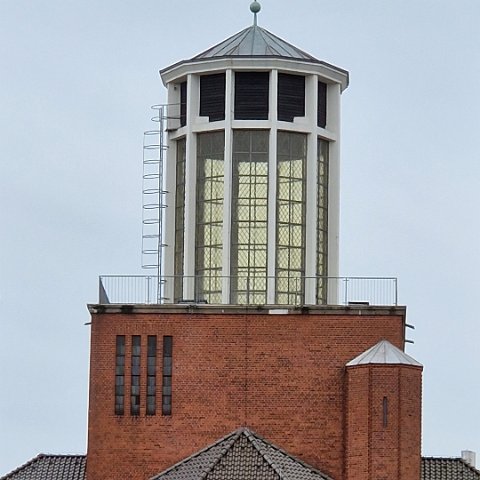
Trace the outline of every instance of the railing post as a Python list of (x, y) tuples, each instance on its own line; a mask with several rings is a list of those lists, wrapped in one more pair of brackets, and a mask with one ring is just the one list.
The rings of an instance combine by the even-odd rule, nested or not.
[(397, 278), (394, 278), (394, 289), (395, 293), (394, 294), (394, 298), (395, 306), (399, 305), (398, 304), (398, 297), (397, 282)]
[(344, 288), (344, 305), (347, 305), (348, 303), (348, 281), (349, 281), (348, 277), (345, 277), (344, 280), (345, 285)]

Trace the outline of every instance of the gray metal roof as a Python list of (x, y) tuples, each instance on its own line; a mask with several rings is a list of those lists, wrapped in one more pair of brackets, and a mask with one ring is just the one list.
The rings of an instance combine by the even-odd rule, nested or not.
[(421, 480), (480, 480), (480, 471), (470, 466), (462, 458), (446, 458), (424, 457), (422, 459), (422, 465)]
[(279, 57), (306, 61), (310, 62), (321, 63), (316, 58), (301, 50), (263, 28), (253, 24), (253, 26), (248, 27), (214, 46), (192, 58), (193, 61), (197, 60), (228, 57), (250, 57), (254, 56), (269, 57)]
[(55, 455), (39, 454), (38, 456), (6, 475), (0, 478), (0, 480), (85, 480), (86, 455)]
[(330, 478), (312, 467), (297, 459), (262, 438), (247, 428), (240, 428), (206, 448), (198, 452), (156, 476), (151, 480), (232, 480), (242, 478), (242, 480), (331, 480)]
[(386, 340), (383, 340), (378, 343), (355, 358), (346, 364), (347, 367), (352, 366), (370, 364), (397, 364), (417, 366), (421, 367), (422, 365), (414, 359)]

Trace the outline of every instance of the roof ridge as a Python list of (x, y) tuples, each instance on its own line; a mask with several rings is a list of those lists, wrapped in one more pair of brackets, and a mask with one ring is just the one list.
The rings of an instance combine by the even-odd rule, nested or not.
[(275, 34), (264, 28), (260, 27), (258, 28), (260, 28), (270, 36), (271, 36), (277, 45), (280, 45), (280, 42), (283, 42), (294, 48), (297, 51), (306, 56), (309, 60), (319, 61), (318, 59), (305, 51), (290, 43)]
[(237, 32), (221, 42), (213, 45), (207, 49), (193, 56), (190, 60), (200, 57), (202, 57), (215, 49), (219, 47), (219, 45), (225, 44), (225, 48), (235, 40), (243, 34), (244, 37), (247, 34), (251, 27), (249, 26)]
[(237, 435), (240, 429), (237, 429), (231, 432), (217, 440), (213, 443), (207, 446), (202, 449), (195, 452), (189, 456), (182, 459), (170, 467), (152, 476), (149, 480), (153, 480), (175, 469), (186, 462), (192, 459), (197, 457), (213, 448), (221, 443), (225, 441), (230, 437)]
[(205, 479), (207, 476), (214, 468), (227, 453), (235, 442), (240, 436), (242, 434), (242, 430), (241, 429), (237, 429), (232, 436), (232, 437), (227, 444), (222, 450), (220, 455), (216, 458), (214, 460), (208, 469), (203, 472), (201, 476), (201, 480)]
[(282, 448), (271, 442), (265, 439), (260, 435), (253, 431), (248, 429), (249, 432), (258, 440), (265, 443), (270, 447), (294, 461), (310, 471), (318, 474), (322, 476), (326, 480), (334, 480), (330, 476), (319, 470), (295, 456), (291, 454)]
[(4, 476), (0, 477), (0, 480), (6, 479), (8, 477), (18, 472), (28, 466), (34, 463), (43, 457), (47, 455), (46, 454), (40, 453), (34, 457), (29, 460), (23, 464), (19, 466), (13, 470), (5, 474)]
[(285, 480), (285, 477), (281, 468), (277, 466), (275, 462), (271, 459), (267, 452), (263, 451), (264, 449), (260, 447), (257, 443), (263, 441), (253, 435), (251, 431), (247, 428), (244, 432), (247, 438), (253, 446), (270, 466), (280, 478), (280, 480)]
[(39, 453), (37, 455), (18, 467), (11, 471), (0, 477), (0, 480), (6, 480), (13, 475), (17, 474), (22, 470), (38, 462), (43, 459), (54, 458), (67, 458), (74, 457), (81, 458), (86, 460), (86, 454), (59, 454)]

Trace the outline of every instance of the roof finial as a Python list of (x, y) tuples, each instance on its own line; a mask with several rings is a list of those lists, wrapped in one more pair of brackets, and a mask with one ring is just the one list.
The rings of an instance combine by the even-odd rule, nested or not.
[(253, 14), (254, 14), (254, 26), (257, 26), (257, 13), (261, 10), (261, 6), (259, 2), (255, 0), (250, 4), (250, 9)]

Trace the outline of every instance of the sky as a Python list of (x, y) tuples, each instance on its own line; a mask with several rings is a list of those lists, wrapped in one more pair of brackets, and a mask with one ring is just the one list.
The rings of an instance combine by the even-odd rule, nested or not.
[[(201, 1), (127, 0), (0, 0), (0, 383), (0, 476), (40, 453), (86, 453), (89, 335), (87, 303), (97, 303), (99, 274), (141, 274), (141, 187), (143, 131), (152, 129), (150, 105), (166, 101), (158, 70), (182, 59), (189, 58), (251, 24), (249, 0)], [(423, 419), (423, 455), (458, 456), (463, 448), (480, 452), (480, 326), (476, 295), (479, 291), (480, 119), (480, 2), (476, 0), (298, 0), (263, 0), (258, 24), (318, 58), (350, 71), (350, 86), (342, 95), (341, 234), (340, 257), (342, 275), (399, 277), (399, 303), (407, 306), (407, 322), (416, 327), (407, 334), (415, 343), (407, 346), (407, 352), (424, 364)]]

